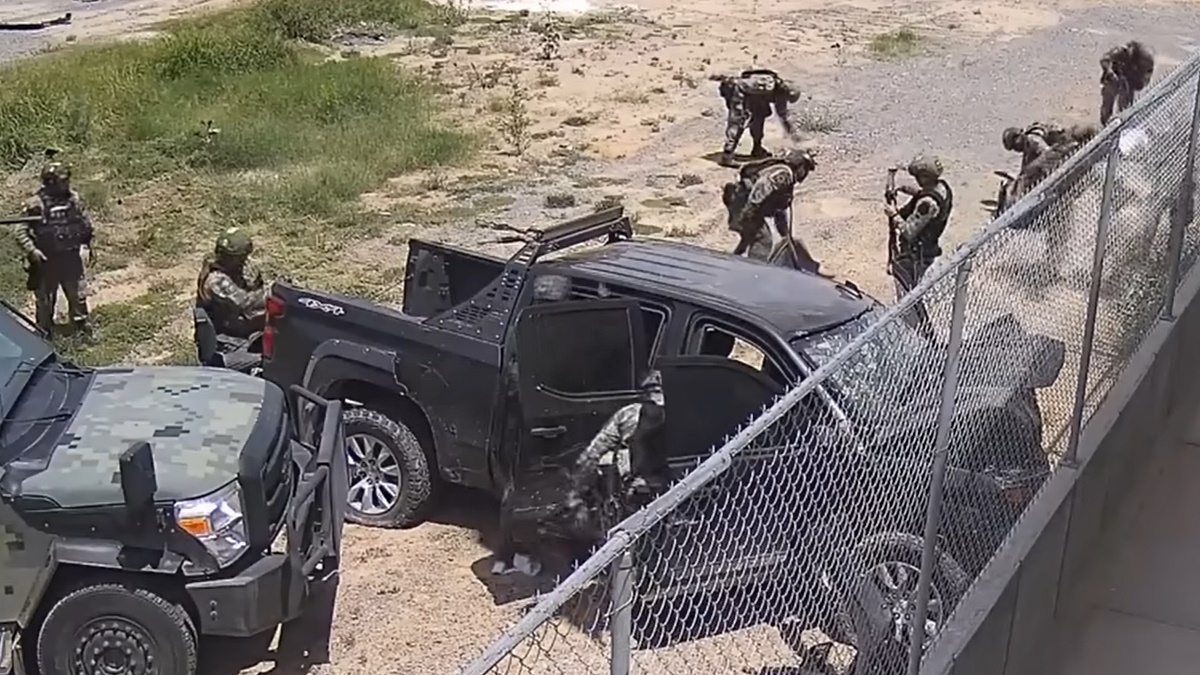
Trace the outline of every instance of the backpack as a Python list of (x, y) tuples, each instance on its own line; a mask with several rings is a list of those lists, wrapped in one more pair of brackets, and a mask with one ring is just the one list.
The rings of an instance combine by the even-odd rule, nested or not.
[(737, 181), (726, 183), (723, 188), (722, 200), (729, 213), (729, 225), (731, 229), (739, 219), (749, 199), (750, 193), (754, 183), (762, 171), (770, 167), (781, 164), (786, 164), (786, 160), (777, 156), (749, 162), (740, 167)]

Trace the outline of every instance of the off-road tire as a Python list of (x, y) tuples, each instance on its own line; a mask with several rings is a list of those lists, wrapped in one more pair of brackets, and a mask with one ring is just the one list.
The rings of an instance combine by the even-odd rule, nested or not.
[(377, 411), (360, 407), (345, 409), (343, 416), (345, 437), (358, 434), (369, 435), (387, 445), (397, 460), (401, 474), (401, 494), (391, 509), (379, 514), (369, 515), (361, 513), (347, 505), (346, 520), (360, 525), (382, 528), (407, 528), (422, 524), (433, 502), (435, 482), (429, 456), (412, 430), (404, 423), (396, 421)]
[[(854, 557), (857, 567), (855, 571), (858, 575), (864, 575), (880, 564), (893, 561), (904, 563), (920, 570), (924, 538), (909, 533), (893, 532), (875, 535), (866, 539), (856, 547)], [(941, 595), (944, 616), (949, 616), (968, 589), (972, 579), (962, 567), (948, 552), (941, 550), (936, 557), (932, 580), (932, 585)], [(839, 635), (831, 635), (835, 640), (859, 647), (859, 637), (845, 598), (838, 602), (839, 610), (832, 630)], [(850, 589), (838, 589), (843, 594), (854, 591)]]
[(36, 644), (37, 664), (41, 675), (70, 675), (74, 672), (87, 672), (81, 668), (73, 668), (84, 646), (78, 636), (82, 631), (111, 631), (116, 640), (141, 645), (144, 653), (153, 657), (154, 672), (175, 675), (195, 675), (197, 664), (197, 636), (192, 620), (183, 608), (150, 591), (120, 584), (98, 584), (86, 586), (68, 594), (56, 602), (41, 625)]

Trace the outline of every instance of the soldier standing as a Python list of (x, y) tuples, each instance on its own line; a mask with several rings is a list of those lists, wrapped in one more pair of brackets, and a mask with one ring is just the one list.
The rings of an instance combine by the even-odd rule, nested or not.
[[(885, 205), (885, 213), (889, 220), (889, 246), (890, 250), (888, 272), (893, 278), (898, 301), (916, 286), (937, 257), (941, 255), (940, 238), (946, 228), (953, 205), (953, 194), (947, 182), (941, 179), (943, 166), (937, 157), (918, 157), (908, 164), (907, 171), (917, 181), (917, 189), (902, 185), (897, 191), (910, 195), (909, 202), (898, 208), (892, 204)], [(914, 309), (915, 316), (907, 319), (923, 331), (931, 330), (928, 315), (924, 306), (918, 302)]]
[(236, 228), (231, 228), (218, 237), (213, 253), (203, 261), (197, 280), (196, 306), (207, 311), (216, 331), (221, 334), (244, 339), (264, 330), (266, 318), (265, 306), (266, 294), (261, 273), (246, 264), (253, 249), (253, 241), (249, 235)]
[(86, 297), (84, 261), (90, 258), (90, 248), (94, 234), (94, 228), (77, 195), (70, 187), (70, 166), (52, 160), (41, 171), (41, 187), (25, 209), (25, 216), (38, 220), (16, 225), (15, 230), (17, 240), (27, 257), (30, 268), (31, 285), (35, 293), (36, 323), (48, 335), (53, 336), (57, 295), (60, 287), (67, 301), (69, 316), (78, 333), (90, 340), (93, 333)]
[(774, 112), (779, 118), (789, 136), (795, 136), (794, 126), (789, 115), (788, 105), (799, 101), (800, 93), (795, 85), (783, 79), (774, 71), (766, 69), (753, 69), (744, 71), (736, 77), (727, 76), (719, 78), (719, 93), (725, 101), (728, 113), (725, 139), (720, 162), (723, 166), (731, 167), (736, 166), (734, 155), (742, 135), (748, 126), (753, 143), (751, 158), (765, 158), (770, 154), (762, 145), (765, 120)]
[(780, 245), (791, 241), (796, 250), (792, 257), (813, 261), (811, 256), (801, 242), (796, 241), (792, 235), (792, 219), (791, 214), (795, 188), (817, 167), (812, 153), (802, 150), (792, 150), (783, 156), (746, 165), (740, 170), (738, 182), (726, 184), (723, 197), (728, 213), (730, 229), (739, 234), (739, 241), (732, 254), (770, 262)]
[(1117, 112), (1123, 111), (1132, 104), (1137, 94), (1148, 85), (1153, 75), (1155, 62), (1153, 54), (1147, 46), (1135, 40), (1109, 50), (1102, 57), (1100, 63), (1102, 69), (1100, 122), (1101, 126), (1106, 125), (1113, 114), (1114, 104)]

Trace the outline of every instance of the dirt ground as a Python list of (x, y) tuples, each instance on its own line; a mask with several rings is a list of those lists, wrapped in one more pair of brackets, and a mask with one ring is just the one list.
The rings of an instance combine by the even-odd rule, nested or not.
[[(678, 238), (713, 248), (733, 248), (718, 195), (730, 172), (713, 162), (722, 142), (724, 109), (709, 76), (756, 65), (774, 68), (799, 84), (805, 94), (797, 109), (805, 145), (818, 151), (819, 168), (797, 192), (794, 227), (827, 269), (888, 302), (893, 294), (884, 270), (886, 233), (880, 200), (886, 168), (923, 151), (941, 156), (957, 203), (946, 238), (952, 246), (972, 236), (985, 219), (979, 201), (994, 194), (992, 170), (1013, 164), (1000, 147), (1001, 129), (1046, 118), (1063, 123), (1090, 121), (1097, 112), (1097, 58), (1109, 45), (1138, 36), (1159, 51), (1159, 77), (1200, 44), (1200, 20), (1193, 2), (1142, 2), (1135, 7), (1078, 1), (988, 0), (638, 0), (636, 5), (565, 3), (549, 18), (538, 13), (554, 3), (509, 4), (534, 15), (490, 10), (448, 35), (388, 41), (367, 34), (347, 36), (343, 49), (387, 56), (446, 83), (454, 122), (492, 132), (495, 140), (471, 166), (396, 179), (362, 199), (372, 208), (395, 214), (395, 224), (379, 237), (344, 252), (349, 266), (393, 266), (404, 261), (404, 242), (413, 235), (503, 253), (477, 221), (539, 226), (592, 211), (598, 202), (619, 201), (636, 216), (639, 235)], [(345, 568), (333, 627), (332, 662), (319, 673), (455, 673), (519, 617), (522, 597), (553, 582), (491, 577), (488, 508), (455, 492), (446, 511), (420, 527), (399, 532), (347, 527)], [(102, 0), (95, 2), (20, 0), (0, 5), (0, 21), (40, 20), (73, 10), (74, 24), (29, 35), (0, 34), (0, 58), (28, 53), (55, 41), (137, 33), (175, 12), (224, 5), (228, 0)], [(129, 297), (149, 280), (134, 266), (94, 280), (98, 303)], [(442, 208), (463, 214), (456, 222), (429, 225), (405, 215)], [(747, 665), (785, 665), (785, 651), (775, 638), (763, 635), (761, 652), (782, 659)], [(771, 120), (766, 145), (778, 151), (789, 143)], [(155, 272), (186, 285), (191, 269)], [(695, 672), (723, 672), (686, 658)], [(270, 671), (269, 662), (246, 672)]]

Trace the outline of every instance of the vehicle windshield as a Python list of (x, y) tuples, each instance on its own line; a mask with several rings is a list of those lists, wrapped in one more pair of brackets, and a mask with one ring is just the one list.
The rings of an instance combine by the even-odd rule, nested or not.
[[(843, 395), (852, 411), (864, 414), (866, 406), (879, 404), (892, 400), (892, 394), (901, 394), (912, 375), (911, 369), (917, 355), (930, 347), (929, 341), (902, 320), (892, 320), (872, 339), (862, 345), (856, 354), (830, 375), (830, 381)], [(880, 306), (871, 309), (854, 319), (829, 330), (795, 339), (791, 343), (792, 348), (819, 367), (826, 364), (883, 317), (886, 308)]]
[(7, 416), (22, 390), (28, 382), (34, 369), (54, 353), (52, 346), (28, 326), (25, 321), (7, 307), (0, 305), (0, 421)]

